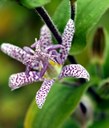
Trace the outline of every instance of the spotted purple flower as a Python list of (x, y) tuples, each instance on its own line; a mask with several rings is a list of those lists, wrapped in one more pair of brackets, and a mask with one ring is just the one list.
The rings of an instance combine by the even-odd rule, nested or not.
[(41, 29), (40, 35), (40, 39), (39, 40), (35, 39), (35, 43), (30, 46), (32, 47), (25, 47), (22, 49), (18, 47), (8, 43), (3, 43), (1, 46), (1, 50), (8, 55), (17, 60), (23, 63), (26, 67), (26, 68), (25, 72), (23, 72), (11, 75), (9, 79), (9, 87), (13, 90), (31, 83), (38, 81), (43, 81), (42, 85), (36, 94), (36, 102), (39, 108), (43, 108), (42, 107), (51, 88), (56, 79), (61, 79), (65, 77), (69, 77), (82, 78), (89, 80), (90, 77), (88, 73), (84, 67), (79, 64), (70, 64), (66, 66), (62, 67), (64, 64), (65, 60), (66, 60), (70, 50), (71, 44), (75, 30), (74, 25), (74, 23), (72, 19), (69, 19), (69, 20), (66, 26), (62, 35), (62, 44), (58, 44), (56, 45), (52, 44), (51, 35), (50, 31), (49, 30), (45, 24)]

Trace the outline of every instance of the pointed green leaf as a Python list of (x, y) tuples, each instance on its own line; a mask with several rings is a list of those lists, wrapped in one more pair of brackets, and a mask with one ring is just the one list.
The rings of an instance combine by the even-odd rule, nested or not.
[(64, 122), (72, 113), (75, 109), (80, 100), (82, 95), (83, 95), (87, 88), (88, 87), (87, 84), (86, 84), (79, 86), (72, 87), (63, 85), (57, 82), (53, 85), (53, 86), (47, 98), (46, 102), (41, 110), (37, 108), (37, 106), (34, 101), (30, 107), (26, 117), (25, 124), (25, 128), (56, 128), (61, 127), (61, 126)]
[(109, 71), (108, 73), (109, 65), (109, 31), (104, 32), (106, 33), (106, 43), (105, 54), (104, 58), (103, 71), (104, 74), (103, 74), (105, 78), (109, 77)]
[(70, 2), (69, 0), (62, 0), (62, 1), (57, 8), (53, 16), (53, 20), (60, 32), (62, 33), (67, 22), (71, 15), (71, 9), (70, 5), (71, 7)]
[(109, 126), (109, 118), (104, 118), (98, 121), (95, 121), (91, 127), (88, 128), (108, 128)]
[(50, 0), (20, 0), (22, 4), (23, 5), (28, 8), (34, 9), (34, 8), (42, 6), (50, 2)]
[(72, 43), (71, 54), (77, 53), (81, 51), (86, 45), (86, 43), (88, 43), (87, 37), (88, 33), (98, 22), (104, 13), (105, 13), (109, 6), (109, 0), (102, 1), (100, 0), (77, 0), (77, 9), (76, 24), (76, 28), (75, 26), (76, 30), (75, 37)]

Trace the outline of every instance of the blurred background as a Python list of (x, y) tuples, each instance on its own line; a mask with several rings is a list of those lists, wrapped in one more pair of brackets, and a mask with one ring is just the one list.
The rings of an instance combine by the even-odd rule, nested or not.
[[(18, 89), (18, 90), (13, 91), (12, 92), (8, 86), (8, 79), (11, 74), (17, 73), (25, 70), (25, 69), (24, 65), (6, 55), (0, 51), (0, 128), (22, 128), (26, 112), (31, 102), (35, 97), (36, 92), (39, 87), (40, 83), (35, 83), (29, 86)], [(19, 4), (15, 2), (3, 1), (5, 2), (0, 5), (0, 45), (4, 42), (14, 44), (21, 47), (25, 46), (29, 46), (34, 42), (35, 38), (39, 38), (40, 27), (41, 27), (43, 23), (38, 15), (32, 10), (27, 9), (19, 5)], [(109, 33), (108, 35), (109, 29), (109, 9), (104, 15), (100, 21), (96, 26), (88, 35), (88, 44), (87, 48), (85, 48), (81, 54), (75, 56), (78, 62), (84, 66), (88, 66), (90, 73), (94, 74), (97, 73), (100, 75), (99, 72), (93, 72), (92, 68), (96, 68), (97, 67), (92, 65), (96, 64), (99, 69), (99, 66), (103, 64), (103, 60), (105, 52), (103, 51), (109, 46), (105, 43), (109, 41)], [(50, 15), (52, 16), (55, 10), (59, 3), (59, 1), (57, 0), (51, 0), (53, 1), (45, 6), (45, 7)], [(105, 73), (105, 78), (107, 78), (109, 74), (107, 66), (105, 66), (109, 63), (107, 62), (103, 69), (107, 70)], [(105, 110), (109, 112), (109, 107), (107, 106)], [(108, 29), (105, 32), (104, 28)], [(98, 39), (100, 43), (98, 43), (97, 45)], [(91, 66), (87, 65), (91, 64)], [(71, 128), (70, 125), (69, 128)]]

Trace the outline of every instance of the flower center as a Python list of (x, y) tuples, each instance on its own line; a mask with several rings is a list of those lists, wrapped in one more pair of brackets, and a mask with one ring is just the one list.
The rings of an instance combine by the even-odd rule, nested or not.
[(50, 79), (54, 79), (55, 78), (56, 79), (60, 73), (62, 67), (63, 66), (51, 60), (49, 60), (49, 64), (46, 72), (44, 75), (44, 78)]

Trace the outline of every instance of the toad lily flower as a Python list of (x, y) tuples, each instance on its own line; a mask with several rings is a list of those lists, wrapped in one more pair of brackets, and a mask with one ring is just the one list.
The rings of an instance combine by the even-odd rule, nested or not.
[(71, 44), (75, 29), (74, 27), (74, 23), (72, 19), (69, 19), (69, 20), (66, 26), (62, 35), (62, 44), (58, 44), (56, 45), (52, 44), (51, 35), (50, 31), (49, 30), (45, 24), (41, 29), (40, 35), (40, 39), (38, 40), (35, 39), (35, 43), (30, 46), (32, 47), (25, 47), (22, 49), (18, 47), (8, 43), (3, 43), (1, 46), (1, 50), (8, 55), (17, 60), (21, 62), (25, 65), (26, 65), (26, 71), (24, 72), (19, 73), (11, 75), (9, 79), (9, 87), (13, 90), (36, 81), (43, 81), (42, 85), (36, 94), (36, 102), (39, 108), (43, 108), (42, 107), (51, 88), (56, 79), (61, 79), (65, 77), (69, 77), (82, 78), (89, 80), (90, 77), (88, 72), (86, 71), (84, 67), (79, 64), (70, 64), (66, 66), (62, 67), (64, 64), (65, 60), (66, 60), (70, 50)]

